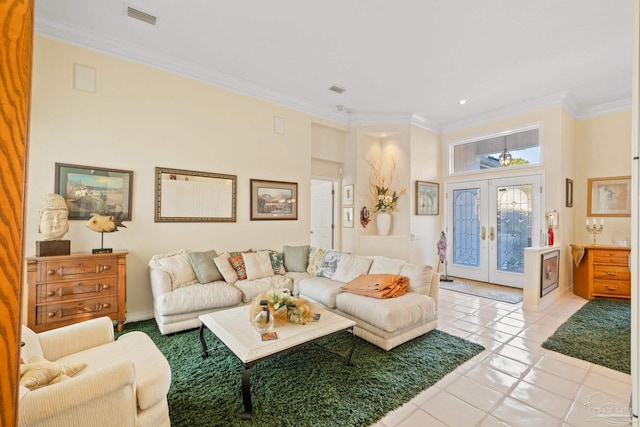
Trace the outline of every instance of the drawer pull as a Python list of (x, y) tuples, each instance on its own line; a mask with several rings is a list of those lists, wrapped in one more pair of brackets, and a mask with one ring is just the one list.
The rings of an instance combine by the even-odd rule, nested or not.
[(607, 270), (605, 270), (605, 273), (610, 276), (616, 276), (620, 273), (617, 271), (611, 272)]
[(98, 265), (96, 271), (97, 272), (99, 273), (110, 269), (112, 267), (109, 265)]
[(69, 316), (80, 314), (93, 313), (99, 312), (110, 307), (110, 303), (97, 303), (93, 306), (70, 308), (62, 308), (52, 312), (48, 312), (47, 315), (49, 318), (58, 317), (63, 318)]
[(618, 290), (619, 288), (619, 286), (615, 286), (615, 287), (608, 285), (604, 286), (609, 290)]
[(104, 290), (109, 289), (110, 285), (108, 284), (95, 284), (95, 286), (83, 287), (81, 282), (75, 287), (61, 287), (56, 290), (55, 291), (51, 290), (47, 292), (47, 296), (52, 296), (57, 295), (58, 297), (62, 297), (66, 295), (73, 295), (89, 293), (99, 293)]

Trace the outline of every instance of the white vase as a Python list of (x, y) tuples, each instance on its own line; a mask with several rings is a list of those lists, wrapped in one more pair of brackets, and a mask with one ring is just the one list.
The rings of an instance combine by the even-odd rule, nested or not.
[(376, 220), (378, 235), (384, 236), (388, 235), (391, 227), (391, 213), (384, 211), (379, 211), (376, 216)]

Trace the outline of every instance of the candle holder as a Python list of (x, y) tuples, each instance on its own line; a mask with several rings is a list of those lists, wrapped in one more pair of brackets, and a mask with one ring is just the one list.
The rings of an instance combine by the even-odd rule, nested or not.
[(598, 225), (594, 223), (590, 225), (588, 224), (586, 225), (586, 229), (588, 233), (593, 234), (593, 245), (596, 245), (596, 235), (602, 233), (603, 229), (603, 225), (602, 223)]

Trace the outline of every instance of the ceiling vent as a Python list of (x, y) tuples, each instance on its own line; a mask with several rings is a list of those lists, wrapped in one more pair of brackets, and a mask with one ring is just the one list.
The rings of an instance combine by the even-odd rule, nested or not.
[(151, 25), (156, 25), (157, 17), (148, 13), (130, 6), (127, 6), (127, 16), (133, 18)]
[(329, 90), (339, 94), (344, 93), (346, 89), (343, 88), (335, 85), (329, 88)]

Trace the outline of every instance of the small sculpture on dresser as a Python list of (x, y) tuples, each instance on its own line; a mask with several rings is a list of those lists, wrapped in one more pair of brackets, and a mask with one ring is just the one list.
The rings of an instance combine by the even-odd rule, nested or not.
[(43, 201), (42, 206), (39, 212), (39, 219), (38, 232), (44, 237), (44, 241), (36, 241), (36, 256), (70, 255), (70, 241), (61, 239), (69, 231), (68, 216), (68, 208), (65, 199), (59, 194), (52, 193), (46, 195)]

